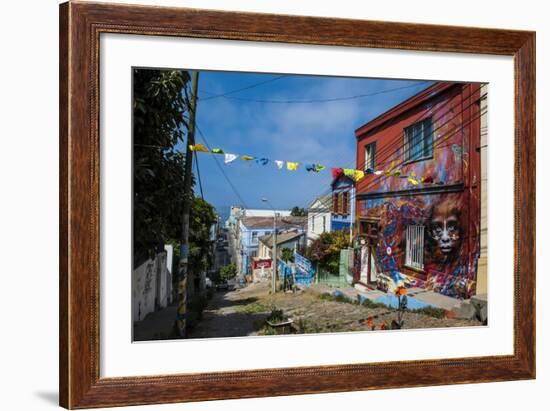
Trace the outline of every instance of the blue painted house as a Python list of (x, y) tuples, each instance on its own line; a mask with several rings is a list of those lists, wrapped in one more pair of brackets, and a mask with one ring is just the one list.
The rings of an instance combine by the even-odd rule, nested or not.
[(331, 185), (332, 190), (331, 231), (345, 230), (349, 231), (352, 227), (355, 214), (355, 183), (353, 179), (339, 172), (334, 178)]

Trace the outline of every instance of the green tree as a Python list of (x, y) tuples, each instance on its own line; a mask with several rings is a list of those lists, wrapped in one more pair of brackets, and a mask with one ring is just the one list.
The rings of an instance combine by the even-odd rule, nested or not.
[(281, 253), (281, 259), (286, 262), (294, 262), (294, 252), (292, 249), (288, 248), (284, 247), (286, 248), (282, 248)]
[(312, 261), (318, 263), (320, 267), (327, 270), (332, 273), (338, 273), (340, 254), (340, 250), (349, 247), (349, 232), (344, 231), (323, 232), (318, 238), (313, 241), (306, 251), (306, 257)]
[(305, 208), (301, 208), (297, 206), (294, 206), (291, 211), (291, 216), (305, 216), (307, 215), (307, 211)]
[(228, 280), (232, 279), (236, 276), (237, 272), (236, 265), (232, 263), (221, 268), (220, 273), (220, 278), (223, 280)]
[(134, 96), (133, 107), (133, 142), (134, 226), (134, 265), (154, 254), (168, 238), (180, 238), (182, 217), (183, 193), (184, 155), (176, 150), (176, 145), (185, 141), (187, 131), (188, 103), (186, 88), (190, 78), (188, 71), (135, 69), (133, 75)]
[(190, 218), (189, 255), (189, 272), (192, 274), (198, 274), (208, 269), (212, 263), (212, 246), (213, 242), (210, 237), (210, 231), (212, 226), (216, 223), (217, 219), (214, 209), (208, 202), (200, 198), (194, 198), (192, 201)]

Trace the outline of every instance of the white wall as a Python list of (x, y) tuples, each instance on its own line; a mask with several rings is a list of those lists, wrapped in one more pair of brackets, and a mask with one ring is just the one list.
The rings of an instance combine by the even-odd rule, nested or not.
[[(135, 321), (143, 320), (146, 315), (154, 311), (157, 307), (162, 308), (167, 306), (172, 300), (172, 276), (168, 268), (167, 263), (168, 258), (167, 252), (163, 252), (156, 255), (155, 259), (149, 259), (134, 269), (132, 273), (132, 320)], [(170, 255), (170, 261), (173, 256)]]
[[(2, 329), (0, 360), (2, 367), (1, 381), (5, 387), (1, 400), (2, 408), (12, 410), (57, 410), (58, 324), (58, 238), (57, 51), (57, 0), (29, 0), (22, 2), (4, 2), (2, 9), (3, 22), (0, 26), (3, 52), (0, 73), (2, 81), (2, 120), (0, 124), (0, 170), (3, 200), (0, 206), (0, 249), (6, 263), (3, 268)], [(537, 30), (538, 160), (538, 219), (537, 344), (538, 380), (529, 381), (300, 396), (126, 408), (130, 410), (261, 410), (270, 411), (292, 409), (333, 410), (338, 409), (392, 409), (404, 406), (408, 411), (499, 410), (546, 409), (546, 394), (550, 385), (549, 348), (550, 300), (543, 292), (550, 287), (550, 264), (543, 257), (550, 245), (546, 234), (550, 228), (548, 216), (550, 185), (543, 183), (550, 172), (550, 163), (545, 156), (550, 150), (550, 127), (543, 114), (550, 112), (550, 101), (545, 97), (550, 88), (550, 30), (545, 2), (535, 0), (488, 2), (465, 0), (458, 4), (448, 5), (436, 0), (377, 2), (296, 0), (175, 0), (151, 1), (145, 3), (182, 5), (198, 7), (328, 16)]]
[[(322, 213), (318, 212), (314, 212), (312, 213), (308, 213), (307, 238), (307, 243), (310, 244), (314, 239), (318, 238), (320, 234), (331, 231), (331, 213), (329, 212)], [(324, 229), (323, 226), (323, 218), (324, 220)]]

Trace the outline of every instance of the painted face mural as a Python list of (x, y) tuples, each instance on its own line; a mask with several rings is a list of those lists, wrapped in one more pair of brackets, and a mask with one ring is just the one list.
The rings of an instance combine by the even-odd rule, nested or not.
[[(467, 210), (464, 206), (465, 196), (461, 193), (426, 196), (406, 197), (395, 197), (388, 199), (367, 200), (363, 206), (363, 216), (378, 217), (380, 224), (380, 238), (377, 245), (376, 260), (381, 272), (391, 279), (393, 286), (402, 285), (424, 288), (457, 298), (468, 298), (475, 289), (475, 281), (477, 265), (476, 248), (469, 254), (467, 250)], [(425, 227), (425, 236), (423, 276), (416, 276), (407, 271), (405, 265), (406, 233), (408, 225), (420, 225)]]
[(463, 226), (461, 217), (460, 200), (460, 196), (445, 196), (431, 207), (430, 214), (427, 224), (430, 243), (430, 250), (431, 258), (436, 261), (442, 263), (452, 263), (459, 257), (461, 250), (463, 230)]

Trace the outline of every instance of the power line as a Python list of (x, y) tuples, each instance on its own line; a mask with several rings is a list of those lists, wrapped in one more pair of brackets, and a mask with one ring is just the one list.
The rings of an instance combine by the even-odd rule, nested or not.
[[(210, 96), (211, 97), (206, 97), (199, 100), (203, 101), (206, 101), (217, 98), (222, 97), (227, 97), (232, 94), (233, 94), (250, 89), (281, 79), (288, 76), (282, 75), (276, 77), (257, 83), (241, 88), (233, 90), (228, 92)], [(207, 92), (206, 92), (208, 94), (212, 94)]]
[[(404, 147), (405, 143), (399, 145), (395, 150), (391, 151), (394, 146), (388, 145), (386, 149), (381, 151), (377, 153), (377, 158), (383, 153), (388, 155), (381, 161), (377, 161), (382, 164), (388, 160), (395, 154)], [(432, 130), (431, 136), (433, 137), (436, 131), (442, 128), (459, 115), (465, 111), (465, 107), (448, 121), (437, 128)], [(463, 101), (462, 99), (461, 101), (450, 108), (439, 117), (436, 121), (444, 117), (448, 113), (453, 111), (456, 106), (462, 105)], [(421, 119), (427, 118), (424, 113), (420, 113), (415, 119), (412, 123), (419, 121), (420, 117)], [(332, 190), (327, 189), (317, 197), (326, 195)], [(396, 134), (395, 138), (400, 138), (403, 134), (400, 132)], [(359, 168), (357, 169), (363, 169), (365, 163), (365, 159)], [(468, 108), (475, 104), (475, 102), (470, 104), (467, 108)], [(473, 93), (465, 97), (470, 98)], [(429, 115), (433, 118), (433, 112)], [(440, 111), (442, 109), (438, 109), (436, 112)]]
[[(322, 103), (326, 103), (351, 100), (374, 96), (387, 93), (401, 90), (421, 86), (419, 85), (431, 83), (428, 81), (417, 83), (416, 84), (383, 90), (377, 92), (348, 96), (325, 99), (292, 100), (281, 100), (259, 99), (246, 98), (233, 96), (223, 95), (223, 97), (230, 99), (241, 101), (259, 103), (282, 104), (303, 104)], [(210, 98), (206, 98), (201, 100), (204, 101)]]
[[(456, 134), (457, 130), (451, 130), (446, 137), (440, 137), (438, 141), (434, 146), (434, 148), (440, 148), (442, 143), (443, 143), (454, 135)], [(382, 175), (375, 177), (371, 183), (365, 188), (363, 188), (367, 190), (373, 186), (383, 178), (387, 178), (388, 177), (382, 174)], [(404, 145), (404, 144), (392, 152), (391, 151), (382, 162), (384, 162), (390, 158), (400, 150)], [(452, 119), (447, 122), (441, 125), (437, 128), (432, 131), (432, 138), (436, 131), (440, 129), (449, 123)], [(329, 188), (316, 198), (323, 196), (328, 195), (332, 190)], [(397, 168), (401, 166), (406, 163), (406, 159), (401, 162), (393, 167)], [(459, 115), (476, 102), (474, 102), (457, 114)], [(479, 115), (476, 119), (481, 117), (486, 112)], [(463, 124), (460, 131), (465, 127)], [(364, 166), (364, 161), (361, 167), (362, 169)], [(440, 118), (444, 116), (444, 113)], [(475, 120), (474, 118), (471, 122)]]
[(211, 152), (211, 147), (208, 142), (204, 134), (200, 128), (197, 122), (195, 122), (195, 125), (199, 133), (204, 141), (215, 161), (218, 167), (228, 183), (239, 200), (244, 207), (244, 208), (248, 208), (245, 202), (240, 195), (238, 191), (229, 178), (225, 172), (223, 168), (219, 163), (217, 156), (216, 158), (217, 155)]
[[(215, 154), (211, 153), (214, 157), (218, 166), (238, 198), (244, 205), (244, 202), (237, 189), (225, 173), (222, 166), (219, 163)], [(475, 101), (468, 106), (454, 115), (451, 119), (432, 130), (431, 136), (433, 136), (437, 130), (441, 129), (475, 103)], [(443, 142), (454, 135), (458, 130), (452, 130), (447, 137), (443, 138), (440, 137), (439, 141), (434, 146), (434, 148), (439, 148)], [(383, 163), (405, 146), (402, 143), (401, 145), (388, 154), (382, 161)], [(444, 116), (455, 108), (463, 103), (462, 99), (461, 101), (450, 108), (440, 116), (438, 119)], [(381, 176), (377, 176), (369, 186), (369, 188), (381, 179), (387, 177), (383, 175)], [(201, 130), (197, 124), (197, 129), (207, 144), (209, 150), (212, 150)], [(392, 149), (392, 146), (388, 146), (387, 150), (380, 151), (378, 154), (386, 153)], [(319, 196), (327, 195), (332, 190), (329, 189)], [(399, 167), (405, 163), (405, 160), (401, 163), (396, 165), (395, 168)], [(426, 114), (422, 113), (417, 118), (423, 117)], [(443, 107), (435, 112), (439, 112), (446, 107)], [(400, 132), (397, 137), (401, 136)], [(432, 112), (430, 116), (434, 116)], [(469, 98), (470, 96), (465, 97)], [(350, 201), (354, 199), (350, 199)]]
[[(378, 176), (365, 187), (364, 186), (363, 191), (367, 191), (383, 178), (389, 178), (388, 176), (382, 175)], [(438, 148), (445, 147), (440, 145), (448, 139), (452, 137), (456, 133), (452, 132), (448, 132), (450, 133), (440, 141), (434, 145), (434, 149)], [(470, 120), (464, 127), (468, 125), (472, 122), (480, 118), (487, 113), (487, 110), (483, 111), (480, 115)], [(353, 194), (348, 201), (354, 201), (357, 197), (358, 193), (356, 188), (354, 196)], [(310, 216), (315, 217), (325, 213), (314, 213)], [(395, 166), (398, 167), (407, 161), (404, 162)]]
[[(211, 152), (211, 148), (206, 137), (200, 128), (197, 121), (196, 122), (196, 118), (194, 124), (197, 130), (201, 136), (209, 150), (210, 153), (214, 156), (215, 162), (218, 167), (228, 183), (243, 206), (247, 208), (246, 204), (240, 195), (238, 191), (229, 178), (219, 163), (218, 159), (216, 158), (214, 153)], [(193, 109), (190, 105), (189, 107), (190, 110), (196, 112), (196, 107)], [(202, 187), (201, 192), (202, 194)]]
[[(383, 176), (379, 176), (370, 183), (363, 191), (365, 191), (374, 186), (382, 177), (386, 178), (390, 178), (387, 176), (381, 175)], [(355, 200), (359, 194), (356, 189), (354, 195), (351, 195), (348, 201), (350, 202)], [(319, 212), (317, 213), (313, 213), (308, 217), (317, 217), (321, 215), (325, 214), (325, 212)], [(486, 112), (481, 113), (478, 117), (471, 120), (472, 121), (473, 121), (485, 114), (486, 114), (487, 110), (484, 111)], [(445, 140), (449, 138), (455, 134), (451, 133), (445, 138)], [(434, 148), (439, 148), (444, 147), (444, 146), (435, 145)], [(404, 178), (406, 176), (400, 176)], [(399, 178), (401, 177), (396, 177)]]
[[(456, 117), (461, 114), (467, 109), (475, 104), (477, 100), (472, 103), (464, 108), (452, 118), (448, 121), (432, 131), (432, 138), (436, 131), (440, 129), (446, 125)], [(451, 130), (448, 136), (442, 139), (440, 138), (438, 142), (434, 146), (434, 148), (440, 148), (441, 144), (454, 135), (458, 131), (454, 130)], [(397, 153), (400, 149), (404, 147), (404, 144), (403, 144), (392, 152), (389, 153), (382, 162), (383, 163)], [(374, 178), (372, 182), (366, 188), (367, 190), (383, 178), (388, 176), (381, 175)], [(314, 198), (318, 198), (329, 194), (332, 190), (329, 188), (319, 195)], [(394, 168), (398, 168), (407, 162), (404, 160), (399, 164), (395, 165)], [(470, 121), (471, 122), (476, 119), (481, 117), (482, 115), (486, 114), (487, 110), (485, 112), (480, 114), (478, 117)], [(452, 108), (445, 113), (438, 118), (441, 118), (450, 111), (452, 111)], [(455, 107), (462, 104), (462, 99), (461, 102), (455, 105)], [(364, 161), (360, 168), (362, 169), (365, 163)], [(466, 97), (467, 98), (471, 97), (473, 93)], [(465, 125), (463, 125), (460, 131), (462, 131)]]

